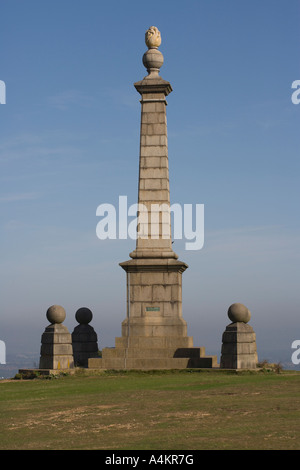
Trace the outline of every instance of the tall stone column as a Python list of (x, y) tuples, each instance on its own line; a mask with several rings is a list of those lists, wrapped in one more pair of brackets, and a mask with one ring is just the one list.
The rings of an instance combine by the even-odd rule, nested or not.
[[(166, 113), (166, 97), (172, 90), (171, 85), (156, 74), (150, 71), (149, 75), (142, 81), (135, 83), (135, 87), (141, 95), (141, 122), (140, 145), (139, 177), (138, 200), (139, 207), (138, 232), (136, 250), (129, 255), (133, 258), (167, 258), (178, 259), (172, 248), (170, 212), (169, 172), (168, 159), (167, 122)], [(152, 63), (150, 48), (143, 59), (148, 65)], [(153, 49), (158, 53), (162, 56), (157, 49)]]
[(172, 248), (170, 208), (169, 173), (167, 126), (166, 108), (167, 104), (166, 98), (172, 91), (171, 84), (159, 77), (159, 71), (164, 61), (162, 53), (158, 49), (161, 42), (160, 34), (156, 27), (151, 27), (146, 33), (145, 41), (148, 49), (143, 58), (143, 63), (149, 73), (144, 79), (134, 84), (135, 88), (141, 96), (141, 116), (139, 170), (138, 199), (138, 227), (136, 249), (130, 254), (131, 260), (119, 264), (127, 273), (128, 294), (127, 305), (127, 318), (123, 323), (122, 336), (134, 338), (144, 336), (148, 338), (159, 338), (173, 337), (180, 338), (179, 343), (185, 348), (192, 344), (192, 338), (187, 338), (186, 322), (182, 318), (182, 274), (188, 266), (181, 261), (177, 261), (178, 257)]
[(122, 336), (116, 339), (116, 348), (102, 350), (102, 360), (89, 359), (89, 367), (145, 369), (159, 368), (211, 367), (216, 364), (216, 357), (204, 357), (204, 348), (193, 348), (193, 338), (187, 335), (187, 323), (182, 317), (182, 274), (189, 266), (180, 260), (172, 248), (170, 208), (169, 173), (166, 107), (166, 98), (172, 90), (170, 83), (162, 79), (159, 75), (160, 68), (163, 64), (163, 56), (158, 49), (161, 43), (160, 33), (156, 27), (151, 27), (146, 33), (145, 41), (148, 48), (143, 57), (143, 63), (149, 74), (133, 85), (141, 96), (141, 113), (138, 200), (138, 221), (136, 247), (130, 255), (130, 260), (120, 263), (127, 276), (127, 292), (126, 317), (122, 323)]

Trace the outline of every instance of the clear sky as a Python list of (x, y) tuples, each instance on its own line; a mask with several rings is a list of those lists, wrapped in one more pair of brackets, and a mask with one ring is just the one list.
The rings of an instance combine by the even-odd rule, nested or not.
[(228, 322), (227, 309), (234, 302), (244, 303), (252, 313), (251, 324), (256, 332), (259, 357), (279, 361), (292, 354), (291, 342), (300, 338), (299, 253), (300, 232), (299, 215), (300, 106), (291, 102), (293, 80), (300, 80), (300, 0), (154, 0), (150, 2), (111, 0), (107, 2), (99, 0), (1, 0), (1, 53), (0, 79), (6, 83), (6, 105), (0, 105), (0, 303), (0, 339), (6, 342), (7, 352), (39, 352), (41, 335), (47, 325), (46, 309), (53, 304), (63, 305), (67, 313), (66, 324), (71, 332), (76, 325), (74, 314), (79, 307), (88, 306), (94, 313), (92, 324), (98, 335), (100, 348), (114, 345), (114, 338), (121, 335), (121, 323), (126, 315), (125, 273), (119, 266), (136, 246), (133, 240), (99, 240), (96, 235), (96, 208), (103, 203), (118, 204), (119, 195), (127, 195), (129, 205), (137, 202), (140, 110), (139, 95), (132, 84), (147, 75), (141, 59), (145, 50), (144, 33), (153, 24), (161, 30), (164, 62), (160, 75), (171, 83), (173, 91), (167, 98), (171, 203), (205, 204), (205, 242), (202, 251), (185, 251), (183, 241), (175, 241), (174, 250), (190, 267), (183, 275), (183, 314), (195, 346), (205, 346), (208, 354), (220, 354), (222, 335)]

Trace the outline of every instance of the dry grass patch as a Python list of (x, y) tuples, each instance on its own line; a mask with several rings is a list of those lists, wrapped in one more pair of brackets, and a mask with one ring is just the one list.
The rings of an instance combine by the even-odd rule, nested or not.
[(40, 380), (0, 383), (0, 449), (143, 449), (147, 450), (248, 449), (299, 449), (300, 398), (299, 394), (300, 374), (249, 374), (191, 373), (187, 371), (163, 373), (113, 373), (94, 376), (70, 376), (55, 380)]

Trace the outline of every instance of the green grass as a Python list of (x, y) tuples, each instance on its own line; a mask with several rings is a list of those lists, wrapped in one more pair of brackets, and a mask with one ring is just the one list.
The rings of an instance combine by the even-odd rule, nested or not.
[(98, 374), (82, 373), (49, 380), (41, 379), (0, 382), (0, 449), (61, 449), (164, 450), (233, 449), (300, 449), (300, 374), (295, 372), (270, 373), (223, 373), (215, 371), (205, 372), (187, 370), (183, 371), (153, 372), (110, 372)]

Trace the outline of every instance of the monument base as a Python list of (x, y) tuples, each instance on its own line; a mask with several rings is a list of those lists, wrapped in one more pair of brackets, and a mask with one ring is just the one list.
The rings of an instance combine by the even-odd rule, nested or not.
[(218, 367), (217, 360), (217, 356), (205, 356), (205, 347), (193, 347), (193, 337), (167, 336), (162, 337), (136, 336), (134, 337), (120, 337), (115, 339), (116, 348), (104, 348), (102, 351), (102, 358), (93, 358), (88, 360), (88, 367), (92, 369), (138, 369), (143, 370), (166, 369), (209, 368)]
[[(89, 359), (89, 369), (118, 370), (156, 370), (177, 369), (200, 368), (211, 368), (218, 367), (217, 361), (215, 356), (197, 357), (191, 357), (181, 358), (171, 357), (167, 358), (161, 357), (141, 358), (133, 358), (127, 357), (126, 352), (124, 352), (124, 357), (122, 358), (117, 357)], [(111, 348), (112, 353), (115, 348)], [(196, 350), (202, 348), (193, 348)]]
[(88, 362), (88, 368), (111, 369), (173, 369), (196, 368), (208, 368), (217, 367), (217, 356), (206, 356), (204, 347), (193, 348), (193, 338), (187, 335), (187, 323), (182, 317), (182, 274), (188, 266), (184, 263), (175, 259), (165, 258), (136, 258), (120, 264), (127, 274), (127, 317), (122, 323), (122, 336), (115, 339), (115, 348), (103, 348), (102, 353), (102, 358), (91, 358)]

